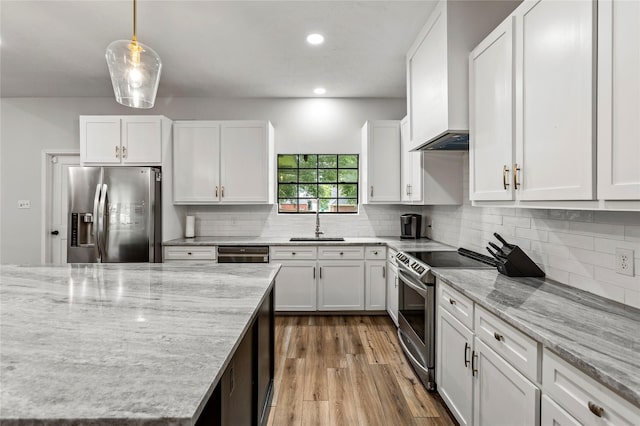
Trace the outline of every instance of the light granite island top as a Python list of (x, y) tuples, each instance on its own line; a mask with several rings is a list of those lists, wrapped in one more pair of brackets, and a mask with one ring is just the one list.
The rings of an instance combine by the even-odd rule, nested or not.
[(76, 264), (57, 266), (2, 266), (0, 270), (0, 421), (1, 425), (22, 424), (154, 424), (189, 425), (194, 423), (215, 387), (241, 339), (273, 285), (280, 264), (243, 265), (107, 264)]
[(455, 269), (433, 268), (434, 275), (478, 304), (551, 350), (584, 372), (623, 397), (636, 406), (640, 408), (640, 310), (549, 280), (534, 278), (511, 278), (500, 274), (494, 269)]

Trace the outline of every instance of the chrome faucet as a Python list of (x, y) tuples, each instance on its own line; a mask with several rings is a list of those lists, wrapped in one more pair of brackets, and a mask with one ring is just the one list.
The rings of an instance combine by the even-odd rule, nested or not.
[(324, 232), (320, 231), (320, 220), (319, 216), (320, 212), (320, 198), (316, 199), (316, 221), (315, 234), (315, 238), (320, 238), (320, 235), (324, 234)]

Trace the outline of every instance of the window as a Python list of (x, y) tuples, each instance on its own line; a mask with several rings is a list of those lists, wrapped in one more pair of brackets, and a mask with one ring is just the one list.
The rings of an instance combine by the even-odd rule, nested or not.
[(319, 207), (321, 213), (358, 213), (358, 155), (326, 154), (279, 154), (278, 159), (278, 208), (280, 213), (315, 213)]

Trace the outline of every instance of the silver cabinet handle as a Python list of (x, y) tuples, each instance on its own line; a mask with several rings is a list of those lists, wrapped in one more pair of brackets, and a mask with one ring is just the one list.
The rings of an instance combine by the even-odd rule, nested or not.
[(476, 361), (478, 357), (478, 355), (476, 351), (472, 351), (471, 363), (472, 367), (472, 375), (475, 376), (478, 371), (477, 364), (476, 366)]
[(374, 193), (373, 185), (372, 187), (371, 185), (370, 192), (370, 196), (373, 197)]
[(319, 267), (319, 278), (322, 279), (322, 267)]
[(468, 358), (468, 354), (471, 347), (467, 342), (465, 342), (464, 355), (464, 362), (465, 368), (469, 366), (469, 362), (470, 362)]
[(455, 305), (456, 303), (456, 301), (455, 300), (450, 298), (449, 301), (449, 302), (451, 305)]
[(127, 150), (126, 146), (123, 146), (122, 149), (122, 158), (127, 158)]
[(407, 195), (412, 195), (412, 184), (407, 185), (409, 186), (409, 194)]
[(373, 253), (374, 255), (378, 255), (378, 251), (374, 251)]
[(118, 158), (119, 158), (119, 148), (116, 144), (115, 149), (115, 157)]
[(313, 270), (313, 279), (317, 278), (316, 277), (316, 268), (314, 265)]
[(224, 186), (221, 186), (221, 196), (224, 197)]
[(215, 197), (218, 197), (218, 187), (216, 184), (215, 189)]
[(496, 332), (494, 332), (494, 338), (499, 341), (500, 341), (504, 340), (504, 336)]
[(382, 271), (382, 277), (385, 278), (386, 278), (386, 268), (387, 267), (383, 266)]

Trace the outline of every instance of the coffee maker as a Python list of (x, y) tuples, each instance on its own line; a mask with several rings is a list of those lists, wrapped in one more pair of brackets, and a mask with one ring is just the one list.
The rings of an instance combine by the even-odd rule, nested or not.
[(422, 216), (418, 214), (401, 214), (401, 239), (419, 239), (421, 232), (421, 222)]

